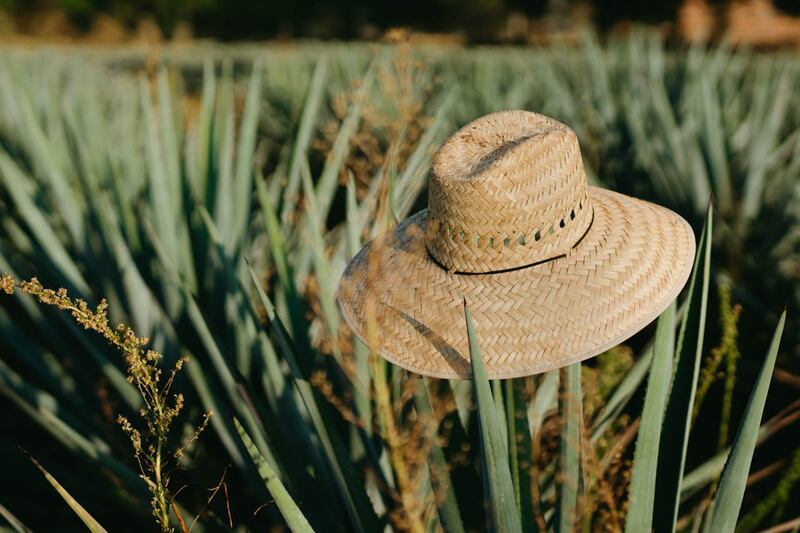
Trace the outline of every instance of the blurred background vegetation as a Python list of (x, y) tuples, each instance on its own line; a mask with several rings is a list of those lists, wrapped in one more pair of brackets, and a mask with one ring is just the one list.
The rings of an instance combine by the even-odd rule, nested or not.
[(295, 2), (232, 0), (0, 0), (0, 33), (44, 36), (57, 39), (74, 38), (118, 42), (132, 37), (183, 39), (191, 36), (229, 41), (302, 38), (351, 40), (376, 38), (395, 28), (410, 29), (428, 39), (473, 43), (526, 42), (546, 39), (548, 34), (589, 25), (602, 32), (638, 24), (653, 25), (671, 37), (702, 41), (728, 34), (735, 39), (770, 45), (796, 42), (800, 33), (793, 16), (800, 14), (800, 5), (790, 0), (659, 0), (644, 2), (633, 0), (413, 0), (397, 3), (368, 0), (307, 0)]

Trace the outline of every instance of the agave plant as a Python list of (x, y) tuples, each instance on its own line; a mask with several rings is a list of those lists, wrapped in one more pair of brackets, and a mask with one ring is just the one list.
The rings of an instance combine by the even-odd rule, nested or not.
[[(173, 477), (176, 507), (184, 518), (198, 517), (194, 528), (258, 529), (282, 523), (294, 530), (446, 529), (590, 529), (603, 522), (636, 531), (649, 526), (672, 530), (694, 521), (712, 529), (736, 520), (753, 448), (785, 427), (797, 406), (759, 426), (781, 330), (779, 326), (730, 451), (703, 446), (704, 457), (683, 473), (699, 366), (705, 353), (712, 236), (709, 217), (685, 305), (661, 317), (654, 342), (638, 337), (636, 361), (620, 349), (589, 363), (534, 378), (488, 383), (476, 363), (473, 382), (424, 380), (384, 363), (348, 334), (335, 305), (338, 274), (362, 243), (421, 205), (431, 154), (455, 125), (495, 107), (529, 107), (548, 112), (575, 126), (589, 150), (585, 158), (596, 176), (621, 176), (633, 167), (643, 176), (650, 163), (638, 156), (604, 159), (631, 139), (617, 87), (642, 76), (642, 64), (626, 58), (641, 42), (600, 47), (590, 40), (579, 50), (552, 51), (404, 51), (349, 46), (292, 50), (253, 48), (166, 51), (163, 66), (149, 68), (136, 54), (99, 52), (91, 62), (82, 54), (3, 52), (0, 82), (0, 273), (39, 280), (94, 305), (107, 298), (111, 321), (128, 323), (171, 366), (187, 355), (190, 360), (173, 385), (186, 402), (169, 435), (170, 445), (185, 439), (211, 410), (208, 430), (186, 450)], [(98, 337), (76, 326), (68, 315), (41, 306), (24, 294), (0, 305), (0, 392), (11, 432), (0, 437), (4, 469), (31, 484), (2, 485), (0, 513), (14, 528), (48, 519), (71, 523), (68, 515), (42, 517), (35, 510), (60, 493), (90, 528), (143, 528), (150, 522), (147, 490), (116, 416), (135, 420), (144, 399), (127, 379), (124, 361)], [(583, 393), (602, 365), (623, 361), (602, 392)], [(657, 185), (657, 175), (644, 192), (686, 212), (700, 207), (665, 198), (678, 189)], [(45, 492), (19, 445), (38, 460), (57, 492)], [(643, 413), (640, 418), (636, 392), (649, 374)], [(633, 470), (624, 465), (640, 423)], [(647, 153), (655, 139), (636, 139), (631, 150)], [(598, 84), (578, 75), (588, 63)], [(473, 339), (473, 360), (480, 362), (479, 339)], [(609, 183), (623, 189), (636, 185), (622, 179)], [(201, 50), (210, 58), (199, 66), (194, 59)], [(173, 511), (169, 527), (184, 528)], [(469, 73), (474, 86), (457, 83)]]

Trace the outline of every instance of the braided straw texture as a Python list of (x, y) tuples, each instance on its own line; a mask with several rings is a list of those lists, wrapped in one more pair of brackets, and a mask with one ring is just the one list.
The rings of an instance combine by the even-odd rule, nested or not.
[(529, 265), (567, 253), (586, 231), (591, 223), (592, 213), (578, 141), (573, 131), (563, 124), (540, 114), (522, 111), (505, 111), (488, 115), (472, 122), (453, 134), (434, 157), (429, 185), (428, 214), (425, 238), (427, 249), (442, 266), (450, 271), (476, 273), (496, 272)]
[(689, 225), (678, 215), (660, 206), (594, 187), (587, 188), (594, 219), (580, 242), (565, 251), (566, 256), (509, 272), (489, 274), (457, 274), (444, 269), (431, 258), (426, 247), (426, 210), (418, 213), (360, 251), (345, 270), (339, 290), (339, 302), (346, 320), (356, 335), (385, 358), (410, 371), (441, 378), (470, 378), (470, 366), (463, 305), (465, 299), (469, 303), (489, 377), (495, 379), (516, 377), (539, 373), (589, 358), (625, 340), (655, 319), (679, 293), (690, 274), (695, 250), (694, 235)]

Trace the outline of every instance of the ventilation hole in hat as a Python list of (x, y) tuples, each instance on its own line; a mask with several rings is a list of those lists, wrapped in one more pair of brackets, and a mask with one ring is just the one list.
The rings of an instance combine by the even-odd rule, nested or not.
[(504, 247), (508, 247), (510, 244), (510, 240), (509, 238), (505, 238), (503, 242)]
[(551, 225), (548, 230), (548, 234), (550, 235), (554, 234), (554, 227)]
[(574, 208), (570, 213), (570, 219), (573, 220), (575, 219), (576, 214)]
[(583, 208), (582, 199), (579, 203), (579, 209), (582, 209)]
[(494, 247), (494, 239), (495, 238), (491, 237), (489, 239), (489, 247), (492, 248)]
[(525, 236), (523, 233), (518, 239), (518, 243), (523, 246), (526, 244)]
[(541, 233), (538, 229), (535, 233), (534, 237), (535, 241), (539, 241), (541, 238)]
[(563, 218), (560, 221), (559, 226), (560, 228), (564, 228), (565, 226), (565, 222)]

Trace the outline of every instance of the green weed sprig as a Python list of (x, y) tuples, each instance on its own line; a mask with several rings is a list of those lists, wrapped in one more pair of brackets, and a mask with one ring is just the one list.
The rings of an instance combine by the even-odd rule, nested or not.
[(170, 391), (176, 376), (189, 358), (181, 357), (164, 380), (161, 365), (163, 355), (153, 350), (144, 348), (150, 340), (145, 337), (138, 337), (131, 328), (121, 323), (112, 327), (109, 322), (107, 301), (103, 299), (94, 311), (83, 299), (71, 299), (64, 287), (57, 290), (44, 288), (35, 277), (28, 281), (17, 282), (11, 275), (1, 275), (0, 280), (0, 289), (7, 294), (14, 294), (16, 287), (24, 294), (31, 295), (43, 304), (53, 306), (66, 311), (84, 328), (98, 333), (123, 354), (127, 369), (127, 381), (136, 386), (144, 402), (144, 406), (139, 413), (144, 422), (144, 432), (138, 429), (125, 417), (119, 414), (117, 421), (130, 439), (140, 471), (140, 477), (144, 480), (153, 496), (151, 502), (156, 522), (162, 531), (173, 531), (170, 521), (170, 507), (174, 511), (180, 524), (184, 524), (168, 486), (171, 467), (182, 457), (188, 445), (195, 441), (206, 427), (212, 412), (207, 412), (191, 437), (170, 453), (168, 449), (168, 436), (172, 424), (182, 410), (184, 399), (181, 393), (171, 395)]

